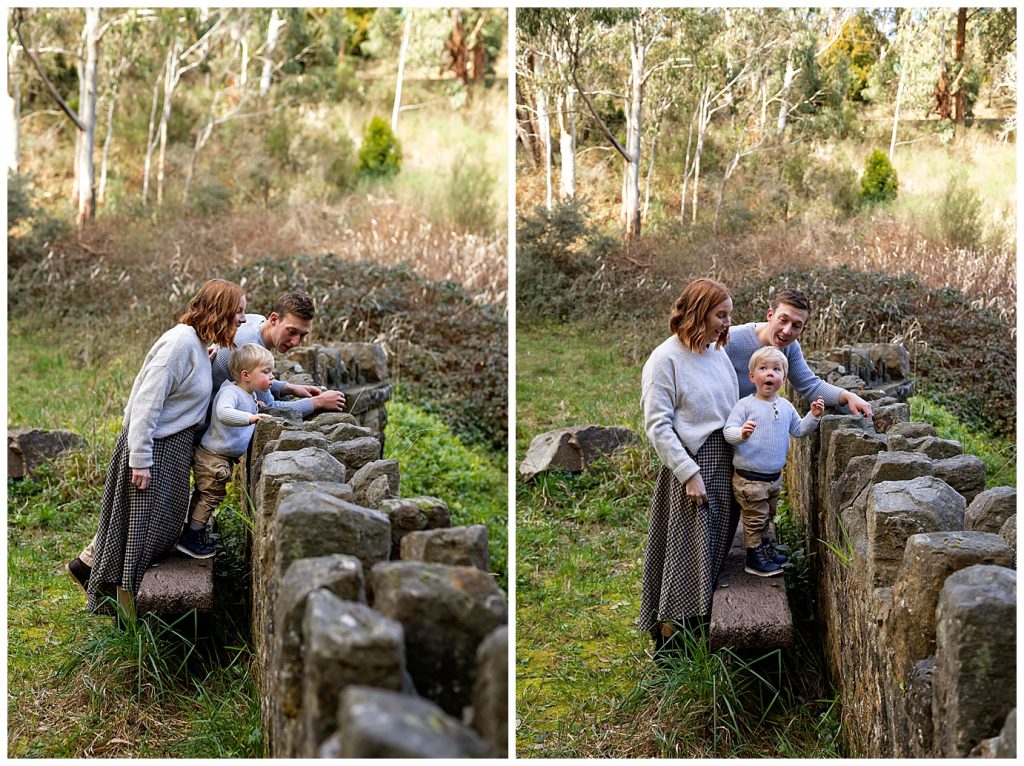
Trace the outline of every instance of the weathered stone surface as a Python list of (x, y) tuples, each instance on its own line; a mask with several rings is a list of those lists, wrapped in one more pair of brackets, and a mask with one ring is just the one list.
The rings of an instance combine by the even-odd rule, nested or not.
[(401, 555), (401, 539), (410, 532), (449, 527), (451, 526), (449, 510), (447, 504), (438, 498), (424, 496), (409, 498), (393, 498), (382, 500), (378, 508), (388, 515), (391, 525), (392, 542), (390, 559), (399, 559)]
[(327, 440), (323, 434), (314, 431), (300, 430), (283, 430), (277, 440), (276, 451), (294, 451), (309, 448), (318, 448), (322, 450), (327, 450)]
[(462, 708), (470, 703), (475, 675), (475, 656), (478, 645), (490, 631), (507, 622), (507, 607), (504, 595), (491, 575), (474, 568), (415, 562), (385, 562), (374, 565), (371, 576), (375, 609), (402, 623), (405, 629), (406, 649), (409, 670), (418, 691), (453, 715), (461, 715)]
[[(929, 436), (936, 436), (936, 431), (934, 426), (928, 423), (920, 422), (902, 422), (892, 426), (887, 433), (891, 440), (893, 436), (899, 436), (908, 439)], [(890, 440), (890, 449), (893, 449), (892, 445)]]
[(401, 559), (454, 565), (475, 567), (484, 571), (489, 571), (487, 535), (486, 525), (474, 525), (465, 527), (458, 527), (410, 532), (401, 539)]
[(924, 453), (934, 460), (940, 460), (957, 456), (962, 454), (962, 445), (957, 441), (942, 439), (935, 436), (925, 436), (913, 438), (908, 438), (889, 432), (888, 437), (888, 449), (892, 451), (899, 450)]
[[(350, 423), (341, 423), (324, 427), (324, 432), (330, 442), (343, 442), (373, 436), (373, 431), (369, 428)], [(345, 416), (354, 420), (356, 419), (350, 414)]]
[(901, 402), (890, 404), (873, 407), (873, 422), (876, 432), (881, 433), (888, 433), (889, 430), (899, 423), (909, 423), (910, 417), (910, 408), (908, 404)]
[(302, 627), (303, 635), (303, 683), (302, 714), (307, 734), (306, 746), (301, 755), (314, 756), (319, 746), (335, 729), (340, 696), (349, 685), (363, 685), (398, 691), (402, 689), (404, 666), (403, 628), (399, 623), (364, 605), (341, 600), (328, 591), (319, 588), (308, 595)]
[(894, 740), (898, 750), (892, 755), (922, 758), (931, 755), (934, 731), (932, 716), (933, 688), (933, 677), (936, 658), (932, 655), (916, 662), (907, 677), (906, 686), (905, 716), (898, 723), (898, 733)]
[(293, 409), (277, 406), (274, 406), (261, 410), (261, 413), (283, 420), (291, 427), (301, 426), (303, 419), (302, 414)]
[(352, 342), (338, 345), (340, 357), (348, 371), (350, 382), (357, 383), (370, 383), (387, 381), (389, 377), (387, 359), (383, 348), (377, 344)]
[(935, 653), (935, 613), (940, 592), (947, 577), (954, 572), (979, 564), (1009, 566), (1011, 559), (1010, 549), (999, 535), (981, 532), (951, 531), (911, 535), (907, 540), (902, 564), (895, 581), (891, 624), (893, 671), (897, 678), (903, 678), (915, 662)]
[(1016, 707), (1007, 716), (1004, 724), (997, 741), (993, 745), (992, 752), (992, 756), (996, 758), (1016, 758), (1017, 753), (1016, 748)]
[(66, 430), (47, 431), (38, 429), (19, 429), (8, 432), (8, 478), (18, 479), (30, 474), (42, 465), (51, 461), (63, 451), (80, 447), (84, 442), (77, 433)]
[(508, 649), (508, 626), (501, 626), (490, 633), (480, 645), (477, 651), (477, 675), (473, 690), (473, 702), (472, 725), (489, 747), (491, 757), (505, 759), (508, 755), (508, 670), (509, 666)]
[(1016, 690), (1016, 571), (1002, 567), (976, 565), (952, 574), (944, 584), (937, 607), (936, 668), (934, 677), (933, 719), (942, 722), (935, 730), (936, 754), (945, 757), (965, 757), (982, 740), (999, 734), (1007, 712), (1014, 707)]
[[(840, 511), (850, 505), (861, 493), (868, 484), (879, 454), (887, 454), (889, 453), (878, 453), (878, 454), (860, 455), (852, 458), (839, 478), (832, 482), (829, 500), (833, 509)], [(907, 453), (892, 453), (902, 455)]]
[(983, 461), (976, 456), (963, 454), (952, 457), (934, 461), (933, 466), (933, 475), (943, 480), (964, 497), (968, 506), (985, 487), (985, 466)]
[(967, 509), (965, 515), (965, 529), (997, 533), (1008, 518), (1016, 513), (1016, 487), (996, 487), (978, 494)]
[(826, 462), (824, 487), (829, 487), (831, 483), (839, 478), (854, 457), (865, 455), (873, 455), (883, 450), (885, 446), (881, 438), (873, 432), (868, 432), (862, 427), (844, 427), (837, 430), (832, 434), (828, 444), (828, 456)]
[(321, 481), (300, 481), (294, 482), (288, 481), (281, 485), (278, 492), (278, 500), (295, 491), (313, 491), (329, 495), (338, 499), (354, 503), (354, 492), (349, 484), (339, 482)]
[(1013, 565), (1015, 569), (1016, 555), (1016, 513), (1007, 519), (1000, 528), (999, 534), (1010, 547), (1013, 558)]
[(350, 686), (342, 693), (338, 711), (338, 747), (326, 750), (340, 758), (483, 758), (489, 755), (487, 746), (473, 731), (445, 713), (435, 704), (423, 698), (373, 688)]
[(173, 553), (167, 557), (156, 562), (145, 571), (135, 602), (136, 614), (150, 612), (161, 615), (182, 615), (194, 609), (200, 612), (210, 612), (214, 606), (213, 571), (214, 559), (194, 559), (177, 553)]
[(349, 471), (355, 471), (367, 464), (380, 459), (381, 445), (379, 440), (372, 436), (365, 436), (354, 439), (331, 442), (327, 448), (331, 455), (344, 464)]
[[(321, 587), (328, 590), (344, 601), (366, 603), (362, 563), (354, 556), (335, 554), (321, 557), (301, 559), (292, 563), (282, 577), (275, 607), (276, 638), (277, 700), (284, 715), (293, 719), (298, 714), (301, 701), (302, 679), (302, 622), (308, 595)], [(293, 737), (293, 742), (302, 739)]]
[(883, 482), (875, 485), (869, 490), (867, 507), (868, 577), (874, 588), (891, 586), (902, 562), (907, 538), (914, 534), (962, 529), (963, 512), (965, 505), (963, 498), (944, 482), (933, 477), (920, 477), (909, 481)]
[(792, 645), (794, 638), (792, 617), (786, 593), (784, 576), (765, 578), (744, 573), (744, 550), (741, 527), (735, 535), (729, 552), (722, 566), (713, 596), (709, 630), (709, 640), (713, 648), (728, 647), (740, 649), (768, 649)]
[(259, 480), (259, 489), (257, 495), (257, 507), (263, 515), (271, 514), (277, 502), (277, 496), (281, 486), (284, 482), (325, 481), (335, 483), (344, 483), (346, 476), (345, 467), (324, 450), (312, 447), (294, 451), (270, 453), (264, 457)]
[(832, 385), (848, 390), (863, 390), (866, 386), (865, 381), (856, 375), (845, 375), (838, 378)]
[(305, 423), (306, 427), (323, 431), (329, 427), (334, 427), (341, 425), (358, 426), (358, 421), (356, 417), (349, 413), (345, 412), (320, 412)]
[[(382, 499), (389, 497), (398, 497), (400, 493), (400, 478), (398, 461), (393, 459), (386, 460), (376, 460), (366, 464), (362, 467), (351, 477), (350, 482), (356, 495), (357, 501), (371, 507), (378, 507)], [(377, 487), (373, 487), (374, 481), (383, 476), (387, 478), (387, 491), (388, 495), (384, 498), (380, 497), (381, 490), (379, 481)], [(371, 505), (369, 501), (374, 501), (377, 505)]]
[(340, 553), (357, 557), (367, 569), (377, 562), (387, 559), (390, 546), (390, 524), (386, 516), (376, 511), (311, 490), (295, 492), (280, 500), (274, 522), (276, 545), (274, 572), (281, 573), (295, 560)]
[(576, 472), (584, 470), (598, 459), (611, 453), (623, 445), (636, 440), (636, 436), (630, 429), (623, 427), (604, 427), (596, 425), (586, 425), (559, 429), (540, 434), (532, 440), (519, 470), (524, 478), (528, 479), (545, 470), (555, 469)]
[(393, 495), (390, 488), (390, 482), (387, 476), (381, 475), (373, 479), (363, 492), (362, 501), (367, 507), (378, 508), (381, 502), (392, 497)]

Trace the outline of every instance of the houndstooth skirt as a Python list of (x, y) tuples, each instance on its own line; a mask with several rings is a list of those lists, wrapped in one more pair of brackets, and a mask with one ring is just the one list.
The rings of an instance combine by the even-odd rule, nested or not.
[(699, 467), (708, 495), (708, 502), (699, 508), (686, 496), (684, 487), (666, 467), (661, 468), (653, 495), (643, 574), (640, 626), (645, 631), (664, 621), (682, 622), (684, 618), (710, 616), (713, 590), (723, 562), (730, 548), (739, 518), (739, 508), (733, 497), (731, 483), (733, 451), (719, 429), (709, 436), (694, 458)]
[(186, 519), (189, 496), (189, 477), (194, 447), (194, 427), (153, 441), (153, 462), (149, 487), (143, 492), (131, 484), (127, 430), (124, 426), (117, 441), (106, 478), (89, 587), (88, 609), (92, 612), (113, 612), (112, 606), (104, 597), (115, 597), (117, 585), (135, 596), (146, 570), (152, 562), (173, 549)]

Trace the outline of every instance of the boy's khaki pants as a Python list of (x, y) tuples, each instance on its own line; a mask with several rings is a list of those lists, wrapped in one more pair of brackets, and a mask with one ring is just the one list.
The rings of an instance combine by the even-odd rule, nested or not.
[(193, 523), (206, 525), (213, 512), (226, 495), (226, 484), (230, 481), (235, 463), (237, 459), (212, 453), (197, 445), (194, 455), (193, 472), (195, 486), (191, 497), (189, 518)]
[(733, 485), (734, 495), (741, 509), (744, 541), (745, 548), (755, 548), (761, 544), (763, 537), (774, 517), (782, 484), (782, 476), (772, 483), (747, 479), (734, 472), (733, 477)]

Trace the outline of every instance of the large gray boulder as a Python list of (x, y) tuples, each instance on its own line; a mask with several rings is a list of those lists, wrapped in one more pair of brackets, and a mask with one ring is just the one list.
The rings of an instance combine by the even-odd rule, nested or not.
[(975, 455), (964, 454), (934, 461), (933, 466), (933, 475), (943, 480), (963, 496), (969, 506), (979, 493), (983, 491), (985, 486), (985, 469), (984, 462)]
[(501, 626), (490, 633), (479, 646), (477, 653), (477, 674), (473, 690), (472, 726), (489, 746), (491, 757), (505, 759), (508, 755), (508, 676), (509, 670), (508, 645), (508, 626)]
[(520, 474), (527, 480), (543, 471), (553, 469), (575, 472), (581, 471), (600, 458), (611, 453), (623, 445), (635, 441), (637, 436), (629, 429), (624, 427), (604, 427), (596, 425), (584, 425), (553, 430), (534, 437), (519, 468)]
[(269, 515), (276, 505), (278, 493), (282, 484), (288, 482), (325, 481), (333, 483), (344, 483), (346, 476), (345, 467), (324, 450), (317, 448), (306, 448), (295, 451), (272, 452), (264, 456), (257, 494), (257, 507), (262, 514)]
[(977, 495), (966, 510), (965, 519), (965, 528), (973, 530), (997, 533), (1008, 518), (1016, 513), (1016, 487), (995, 487)]
[(349, 482), (353, 488), (358, 502), (368, 507), (377, 508), (384, 499), (400, 496), (400, 478), (398, 461), (393, 459), (372, 461), (362, 466), (351, 478)]
[(442, 758), (446, 759), (483, 758), (489, 756), (488, 747), (473, 731), (445, 713), (435, 704), (423, 698), (372, 688), (350, 686), (342, 693), (338, 711), (338, 732), (319, 752), (320, 757), (347, 758)]
[(903, 559), (906, 542), (911, 535), (932, 532), (959, 530), (963, 528), (963, 515), (965, 504), (963, 497), (940, 479), (926, 476), (906, 481), (881, 482), (871, 488), (868, 495), (867, 514), (867, 534), (868, 574), (873, 587), (887, 587), (892, 585)]
[(447, 504), (442, 499), (426, 496), (407, 498), (389, 498), (381, 501), (379, 509), (388, 516), (391, 523), (392, 536), (391, 559), (400, 559), (400, 548), (402, 537), (411, 532), (450, 527), (451, 523), (449, 510)]
[(363, 436), (353, 439), (331, 442), (326, 449), (350, 471), (356, 471), (365, 465), (379, 459), (381, 451), (381, 445), (379, 440), (372, 436)]
[(346, 687), (354, 684), (401, 691), (403, 685), (404, 663), (403, 628), (397, 622), (362, 604), (344, 601), (328, 591), (321, 589), (309, 593), (303, 623), (303, 699), (302, 712), (307, 736), (304, 756), (315, 756), (318, 747), (335, 729), (340, 696)]
[(44, 464), (51, 461), (64, 451), (82, 446), (85, 442), (77, 433), (66, 430), (47, 431), (38, 429), (19, 429), (8, 432), (8, 478), (18, 479), (30, 474)]
[(414, 532), (410, 532), (401, 539), (401, 559), (454, 565), (475, 567), (484, 571), (489, 571), (487, 536), (487, 528), (483, 525), (465, 526)]
[(490, 631), (507, 622), (507, 606), (505, 597), (492, 576), (475, 568), (415, 562), (382, 562), (373, 567), (371, 578), (375, 609), (404, 625), (409, 672), (418, 691), (438, 704), (450, 714), (460, 716), (464, 707), (471, 704), (478, 645)]
[(943, 757), (966, 757), (982, 740), (999, 735), (1008, 712), (1015, 707), (1016, 685), (1016, 571), (1004, 567), (976, 565), (952, 574), (944, 584), (937, 607), (936, 666), (933, 682), (933, 720), (943, 722), (935, 731), (936, 754)]

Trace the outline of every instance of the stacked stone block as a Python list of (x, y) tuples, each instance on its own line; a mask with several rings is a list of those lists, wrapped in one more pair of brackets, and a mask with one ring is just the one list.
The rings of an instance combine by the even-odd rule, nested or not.
[[(487, 567), (486, 527), (452, 527), (447, 505), (438, 498), (402, 498), (398, 461), (381, 459), (385, 414), (368, 415), (372, 407), (358, 412), (320, 414), (303, 423), (284, 410), (258, 424), (243, 473), (252, 523), (251, 546), (253, 625), (266, 752), (269, 757), (505, 757), (507, 750), (507, 602)], [(332, 347), (294, 350), (290, 357), (303, 365), (293, 379), (346, 390), (347, 398), (385, 387), (386, 367), (380, 347)]]
[(835, 378), (853, 360), (868, 361), (857, 374), (865, 384), (859, 393), (875, 403), (874, 422), (845, 415), (826, 415), (814, 444), (790, 451), (786, 486), (796, 485), (789, 498), (816, 561), (820, 622), (828, 661), (844, 706), (844, 734), (851, 751), (861, 757), (961, 757), (1013, 750), (1002, 730), (1014, 727), (1016, 573), (1014, 567), (1016, 490), (1007, 487), (984, 490), (984, 466), (976, 457), (963, 455), (959, 443), (938, 438), (931, 424), (909, 422), (909, 408), (889, 396), (909, 394), (910, 386), (901, 380), (867, 380), (862, 374), (884, 367), (905, 376), (908, 371), (895, 363), (900, 357), (876, 346), (865, 351), (849, 348), (826, 354), (811, 366)]

